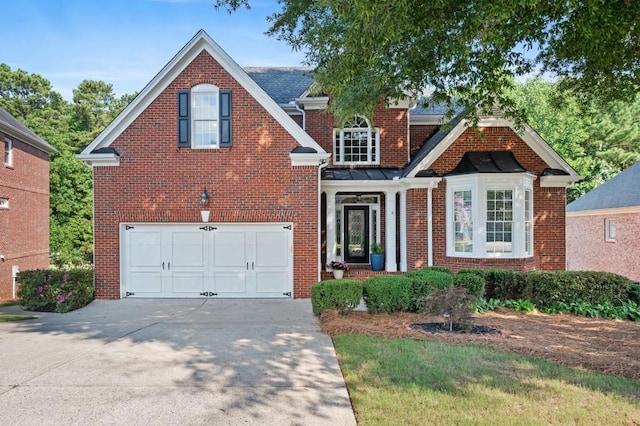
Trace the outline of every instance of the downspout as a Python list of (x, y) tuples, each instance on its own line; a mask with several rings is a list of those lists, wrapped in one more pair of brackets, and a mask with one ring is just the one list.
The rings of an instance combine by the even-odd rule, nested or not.
[[(321, 222), (322, 219), (321, 214), (321, 175), (322, 169), (328, 167), (328, 162), (326, 159), (320, 161), (318, 165), (318, 183), (317, 206), (317, 246), (318, 252), (317, 277), (317, 281), (320, 282), (321, 280), (321, 273), (323, 268), (322, 261), (322, 257), (321, 253), (322, 247)], [(303, 124), (304, 122), (304, 112), (303, 114)]]
[(300, 108), (299, 104), (296, 102), (295, 101), (294, 105), (296, 109), (297, 110), (301, 112), (302, 116), (302, 129), (306, 131), (306, 114), (304, 109)]
[(433, 183), (430, 183), (428, 189), (427, 198), (428, 232), (428, 267), (433, 266), (433, 221), (432, 214), (433, 216), (432, 205), (432, 197)]

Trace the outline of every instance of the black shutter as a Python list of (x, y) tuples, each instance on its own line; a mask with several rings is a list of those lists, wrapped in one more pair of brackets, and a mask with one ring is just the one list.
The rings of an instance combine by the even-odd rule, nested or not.
[(190, 147), (190, 91), (179, 91), (178, 94), (178, 147)]
[(220, 147), (230, 147), (232, 144), (231, 117), (232, 113), (232, 108), (231, 91), (221, 91), (219, 93), (219, 103), (220, 111), (219, 115), (220, 125)]

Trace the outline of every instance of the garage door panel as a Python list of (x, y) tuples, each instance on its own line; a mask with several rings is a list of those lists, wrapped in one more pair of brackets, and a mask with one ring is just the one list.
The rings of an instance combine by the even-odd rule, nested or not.
[(158, 272), (133, 272), (130, 276), (130, 291), (134, 293), (141, 294), (143, 293), (148, 295), (153, 294), (158, 295), (162, 295), (162, 274)]
[(220, 294), (227, 293), (239, 293), (244, 294), (247, 292), (246, 279), (246, 273), (240, 272), (235, 273), (214, 273), (214, 280), (215, 292)]
[(200, 293), (204, 292), (206, 287), (205, 277), (203, 273), (184, 273), (173, 273), (171, 279), (171, 290), (173, 294), (182, 293), (195, 293), (195, 295), (200, 295)]
[(161, 232), (156, 232), (144, 231), (142, 232), (131, 232), (129, 239), (130, 248), (129, 253), (129, 263), (131, 267), (150, 267), (159, 266), (162, 261), (162, 239)]
[(246, 240), (246, 232), (217, 232), (214, 236), (214, 255), (213, 264), (214, 268), (223, 267), (233, 267), (244, 268), (246, 264), (246, 254), (245, 250)]
[(256, 232), (256, 259), (255, 263), (257, 267), (288, 267), (288, 236), (285, 232), (279, 231), (281, 232)]
[(258, 296), (266, 297), (267, 296), (282, 296), (282, 294), (288, 290), (288, 274), (285, 272), (261, 272), (256, 274), (256, 292)]
[(201, 232), (173, 232), (171, 235), (171, 261), (173, 267), (204, 267), (205, 263), (205, 243), (204, 239), (206, 235)]

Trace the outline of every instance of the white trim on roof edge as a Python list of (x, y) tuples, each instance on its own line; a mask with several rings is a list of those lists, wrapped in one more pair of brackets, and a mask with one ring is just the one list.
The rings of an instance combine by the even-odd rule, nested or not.
[(313, 148), (320, 153), (324, 152), (321, 146), (316, 143), (262, 88), (203, 30), (199, 30), (196, 34), (165, 66), (145, 87), (138, 95), (105, 129), (93, 142), (86, 147), (78, 157), (86, 161), (93, 156), (92, 151), (109, 146), (171, 83), (203, 50), (209, 53), (234, 79), (266, 109), (301, 146)]
[[(508, 127), (518, 134), (521, 138), (550, 168), (562, 170), (570, 174), (567, 176), (554, 176), (557, 178), (562, 177), (564, 184), (559, 186), (566, 186), (583, 178), (542, 139), (530, 126), (525, 123), (520, 131), (516, 126), (514, 120), (503, 117), (481, 117), (476, 125), (480, 128), (485, 127)], [(414, 177), (421, 170), (427, 169), (451, 146), (466, 129), (471, 127), (470, 121), (465, 119), (460, 121), (444, 138), (420, 163), (416, 164), (407, 177)], [(555, 179), (557, 184), (561, 179)]]
[(611, 216), (625, 214), (635, 214), (640, 213), (640, 206), (629, 206), (625, 207), (610, 208), (600, 209), (587, 210), (571, 211), (566, 211), (566, 216), (569, 217), (596, 216)]

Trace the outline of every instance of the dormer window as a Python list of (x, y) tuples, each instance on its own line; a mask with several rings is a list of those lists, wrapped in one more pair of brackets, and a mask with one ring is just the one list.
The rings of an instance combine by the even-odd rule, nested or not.
[(376, 165), (380, 163), (379, 152), (379, 129), (372, 128), (368, 120), (364, 117), (356, 116), (353, 121), (349, 123), (342, 129), (334, 129), (334, 164), (352, 165), (355, 164), (365, 164)]

